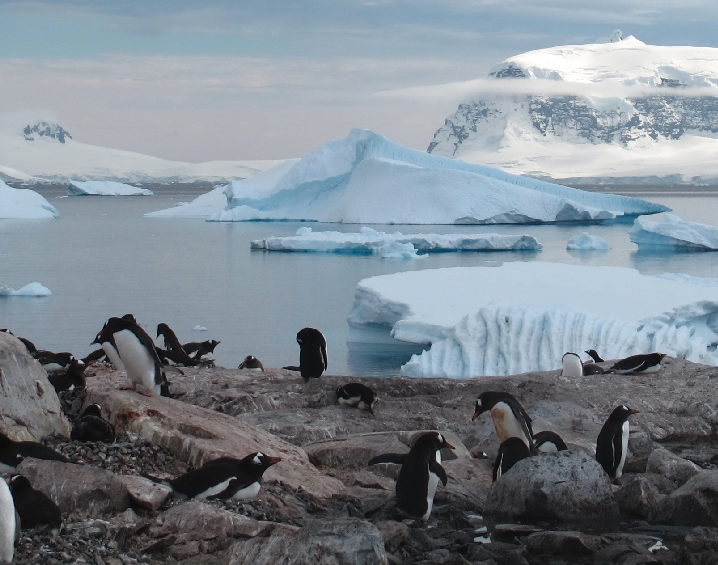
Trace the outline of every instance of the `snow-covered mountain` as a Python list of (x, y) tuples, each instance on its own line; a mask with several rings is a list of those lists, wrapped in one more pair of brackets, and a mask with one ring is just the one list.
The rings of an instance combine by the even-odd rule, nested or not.
[(84, 144), (74, 139), (72, 135), (59, 124), (44, 120), (35, 120), (30, 122), (0, 129), (0, 180), (30, 182), (107, 181), (130, 182), (193, 182), (198, 181), (227, 182), (252, 176), (275, 165), (281, 161), (260, 160), (248, 161), (212, 161), (197, 164), (166, 160), (142, 154)]
[(516, 173), (587, 182), (718, 183), (718, 48), (649, 46), (632, 36), (622, 39), (617, 30), (608, 42), (541, 49), (508, 58), (491, 69), (484, 91), (470, 102), (463, 103), (436, 133), (428, 149), (431, 153), (494, 166)]

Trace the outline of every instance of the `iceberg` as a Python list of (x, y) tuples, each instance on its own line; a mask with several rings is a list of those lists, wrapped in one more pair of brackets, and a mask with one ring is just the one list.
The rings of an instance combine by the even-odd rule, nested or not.
[(511, 262), (498, 267), (464, 267), (410, 271), (365, 279), (357, 285), (353, 307), (348, 316), (351, 340), (363, 339), (368, 330), (382, 328), (396, 340), (431, 346), (428, 350), (411, 358), (400, 370), (403, 376), (464, 378), (559, 369), (564, 352), (595, 349), (606, 359), (622, 358), (633, 354), (657, 351), (703, 364), (718, 365), (718, 307), (717, 280), (692, 277), (648, 276), (630, 268), (582, 266), (539, 262)]
[(92, 195), (115, 196), (142, 195), (153, 195), (153, 192), (147, 189), (140, 188), (120, 182), (110, 181), (73, 181), (68, 184), (68, 195)]
[(49, 289), (38, 282), (29, 283), (17, 290), (8, 286), (0, 286), (0, 297), (20, 296), (29, 297), (50, 296), (51, 292)]
[(651, 250), (661, 249), (671, 251), (718, 251), (718, 227), (684, 220), (674, 214), (666, 214), (663, 223), (654, 222), (640, 217), (636, 219), (630, 233), (630, 239), (639, 246), (639, 249), (645, 248)]
[(302, 227), (297, 231), (297, 235), (289, 237), (272, 237), (251, 241), (250, 248), (274, 251), (292, 251), (341, 253), (346, 254), (378, 254), (384, 256), (397, 245), (401, 245), (414, 256), (418, 253), (464, 251), (540, 251), (543, 246), (531, 235), (503, 235), (494, 233), (476, 234), (404, 234), (397, 232), (390, 234), (367, 227), (362, 227), (359, 233), (347, 233), (334, 231), (314, 232), (309, 227)]
[(566, 249), (570, 251), (606, 251), (610, 249), (609, 244), (603, 239), (598, 236), (592, 235), (584, 231), (583, 233), (570, 239), (567, 244)]
[(506, 173), (500, 170), (433, 155), (396, 144), (371, 131), (355, 129), (345, 138), (328, 143), (296, 162), (287, 162), (249, 179), (233, 181), (224, 188), (226, 203), (208, 219), (215, 221), (287, 220), (366, 224), (481, 224), (583, 222), (600, 222), (668, 211), (666, 207), (638, 199), (615, 195), (594, 193)]
[(0, 219), (36, 219), (55, 218), (59, 217), (59, 213), (43, 196), (36, 192), (28, 189), (15, 189), (0, 180)]

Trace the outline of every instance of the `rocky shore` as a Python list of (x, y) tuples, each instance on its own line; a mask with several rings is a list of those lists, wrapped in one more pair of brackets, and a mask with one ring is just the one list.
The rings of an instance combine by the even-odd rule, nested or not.
[[(39, 438), (67, 456), (72, 463), (26, 459), (17, 469), (56, 501), (63, 512), (63, 528), (23, 530), (13, 563), (125, 565), (138, 563), (229, 564), (472, 564), (718, 563), (718, 394), (718, 368), (667, 358), (659, 374), (636, 376), (612, 375), (564, 379), (558, 371), (466, 380), (389, 378), (380, 379), (327, 376), (305, 383), (296, 373), (271, 368), (261, 373), (220, 368), (183, 368), (167, 372), (174, 398), (149, 398), (118, 388), (126, 379), (107, 364), (88, 368), (87, 389), (66, 393), (63, 407), (95, 401), (120, 432), (115, 444), (83, 444), (66, 438), (67, 423), (60, 418), (55, 435), (47, 435), (48, 426), (23, 425), (23, 439)], [(388, 463), (367, 467), (370, 458), (382, 453), (408, 451), (409, 440), (418, 430), (439, 429), (457, 449), (443, 456), (449, 484), (436, 492), (434, 511), (426, 523), (404, 517), (392, 502), (398, 468)], [(266, 472), (263, 487), (256, 499), (242, 502), (180, 500), (166, 486), (148, 481), (140, 473), (170, 478), (220, 455), (242, 456), (257, 450), (283, 459)], [(512, 392), (532, 416), (534, 431), (554, 430), (569, 444), (570, 451), (523, 460), (492, 486), (491, 468), (499, 444), (488, 413), (472, 422), (475, 398), (487, 389)], [(621, 403), (641, 411), (631, 418), (630, 452), (620, 484), (613, 485), (593, 458), (597, 434), (611, 410)], [(374, 414), (336, 404), (335, 389), (354, 380), (371, 386), (380, 396)], [(45, 403), (54, 391), (34, 372), (29, 385)], [(3, 428), (12, 433), (12, 422), (3, 420)], [(8, 387), (13, 379), (3, 364)]]

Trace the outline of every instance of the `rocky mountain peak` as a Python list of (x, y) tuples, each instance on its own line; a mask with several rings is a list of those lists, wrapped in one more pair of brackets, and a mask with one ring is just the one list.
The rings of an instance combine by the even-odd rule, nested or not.
[(41, 137), (47, 137), (55, 139), (61, 143), (65, 143), (66, 139), (72, 139), (70, 133), (58, 124), (41, 120), (31, 124), (26, 125), (23, 130), (24, 138), (28, 141), (33, 141)]

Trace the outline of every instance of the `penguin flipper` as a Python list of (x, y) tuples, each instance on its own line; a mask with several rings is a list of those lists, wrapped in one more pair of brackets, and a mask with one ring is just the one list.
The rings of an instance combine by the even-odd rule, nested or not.
[(430, 460), (429, 465), (429, 470), (438, 476), (444, 486), (447, 486), (448, 479), (445, 471), (443, 467), (435, 460)]
[(406, 454), (388, 453), (386, 454), (379, 455), (369, 460), (368, 465), (370, 466), (376, 464), (382, 463), (386, 463), (403, 464), (406, 458)]

